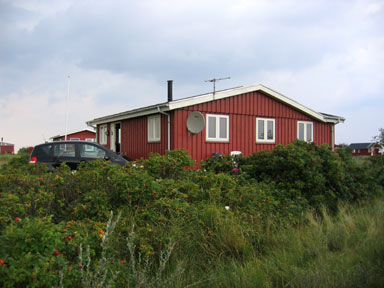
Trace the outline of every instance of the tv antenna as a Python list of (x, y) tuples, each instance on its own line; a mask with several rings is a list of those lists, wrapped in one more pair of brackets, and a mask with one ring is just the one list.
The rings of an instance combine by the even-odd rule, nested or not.
[(207, 80), (205, 80), (205, 82), (209, 82), (213, 83), (213, 96), (215, 95), (216, 89), (216, 81), (227, 80), (231, 78), (229, 77), (226, 77), (222, 78), (215, 78)]
[(69, 104), (68, 104), (70, 92), (70, 76), (68, 76), (67, 85), (67, 96), (65, 100), (66, 100), (66, 109), (65, 114), (66, 112), (65, 119), (65, 136), (64, 140), (67, 141), (67, 134), (68, 118), (68, 108)]

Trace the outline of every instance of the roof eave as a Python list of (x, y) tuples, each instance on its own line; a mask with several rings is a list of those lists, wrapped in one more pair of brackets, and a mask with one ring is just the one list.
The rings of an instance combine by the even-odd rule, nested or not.
[(90, 126), (98, 125), (108, 123), (120, 121), (126, 119), (135, 118), (137, 117), (149, 115), (161, 112), (165, 112), (170, 110), (169, 108), (168, 101), (167, 103), (163, 103), (150, 106), (127, 111), (94, 119), (86, 122), (87, 125)]
[(336, 116), (334, 117), (324, 116), (325, 122), (330, 123), (336, 124), (343, 123), (344, 123), (346, 119), (343, 117)]

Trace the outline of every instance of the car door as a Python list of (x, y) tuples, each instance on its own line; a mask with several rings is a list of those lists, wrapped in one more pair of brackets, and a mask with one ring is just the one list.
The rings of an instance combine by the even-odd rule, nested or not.
[(78, 165), (80, 162), (78, 156), (77, 157), (76, 147), (75, 143), (62, 143), (58, 142), (58, 143), (53, 144), (53, 165), (55, 168), (59, 166), (63, 163), (66, 163), (72, 170), (76, 170)]
[(104, 159), (108, 160), (109, 156), (106, 150), (102, 149), (102, 148), (97, 146), (92, 143), (88, 142), (83, 142), (85, 143), (78, 143), (80, 157), (80, 161), (85, 162), (87, 162), (99, 159)]

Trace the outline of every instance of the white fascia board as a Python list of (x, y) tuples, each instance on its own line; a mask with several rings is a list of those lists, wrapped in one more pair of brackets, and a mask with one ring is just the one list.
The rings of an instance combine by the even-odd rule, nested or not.
[(87, 125), (97, 125), (115, 122), (127, 119), (154, 114), (169, 111), (169, 108), (167, 103), (165, 104), (161, 104), (143, 108), (139, 109), (132, 110), (116, 114), (99, 118), (89, 121), (86, 122)]
[(324, 122), (328, 122), (321, 114), (287, 97), (282, 94), (275, 91), (261, 84), (247, 86), (216, 92), (215, 94), (211, 93), (200, 96), (177, 100), (169, 103), (169, 110), (173, 110), (189, 106), (200, 104), (207, 102), (226, 98), (238, 95), (256, 91), (261, 91), (282, 102), (299, 110), (320, 121)]
[(327, 116), (325, 115), (324, 117), (326, 122), (331, 123), (337, 124), (340, 123), (344, 123), (346, 119), (344, 117), (334, 116)]

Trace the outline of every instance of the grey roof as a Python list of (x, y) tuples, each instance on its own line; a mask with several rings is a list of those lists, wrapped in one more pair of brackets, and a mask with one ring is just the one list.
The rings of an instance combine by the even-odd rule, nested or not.
[(351, 143), (349, 146), (350, 148), (355, 149), (368, 149), (375, 145), (377, 143), (371, 142), (373, 143)]
[(14, 146), (14, 144), (4, 142), (0, 142), (0, 146)]

